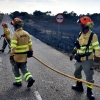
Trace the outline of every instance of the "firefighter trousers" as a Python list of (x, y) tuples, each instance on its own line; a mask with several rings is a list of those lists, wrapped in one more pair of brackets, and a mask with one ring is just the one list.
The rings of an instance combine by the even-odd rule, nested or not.
[(9, 51), (10, 50), (10, 46), (9, 45), (10, 45), (11, 41), (12, 40), (8, 40), (6, 41), (4, 38), (3, 43), (2, 49), (5, 50), (6, 46), (7, 46), (7, 42), (8, 42), (9, 43), (8, 47), (9, 47)]
[(20, 73), (20, 69), (24, 77), (27, 82), (31, 79), (32, 79), (32, 75), (31, 74), (28, 70), (26, 64), (28, 63), (26, 62), (20, 62), (22, 63), (18, 62), (14, 62), (16, 63), (12, 64), (12, 69), (15, 77), (15, 81), (18, 82), (22, 82), (22, 78)]
[(93, 67), (93, 60), (85, 60), (87, 61), (77, 62), (75, 64), (75, 69), (74, 76), (77, 78), (82, 79), (82, 69), (84, 72), (86, 77), (86, 81), (93, 83), (94, 83), (93, 76), (94, 72)]

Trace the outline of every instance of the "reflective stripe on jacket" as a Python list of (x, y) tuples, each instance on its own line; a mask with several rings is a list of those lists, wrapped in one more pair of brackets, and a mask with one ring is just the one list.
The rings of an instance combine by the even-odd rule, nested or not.
[(15, 61), (20, 62), (25, 62), (27, 59), (27, 55), (25, 54), (15, 54), (17, 53), (23, 53), (28, 51), (29, 50), (33, 51), (31, 38), (30, 37), (29, 33), (25, 31), (21, 28), (19, 29), (17, 29), (14, 34), (13, 38), (11, 42), (11, 55), (13, 55), (14, 53), (14, 57)]
[[(88, 42), (91, 32), (91, 30), (90, 30), (85, 34), (82, 33), (80, 37), (78, 37), (80, 38), (76, 40), (78, 40), (80, 45), (80, 49), (74, 48), (75, 49), (76, 49), (78, 54), (86, 54), (84, 53), (87, 52), (91, 53), (89, 57), (87, 58), (89, 59), (93, 59), (94, 55), (93, 57), (94, 53), (93, 50), (95, 50), (95, 55), (96, 57), (100, 57), (100, 48), (97, 35), (95, 34), (94, 34), (91, 42), (88, 50), (86, 51), (86, 44), (87, 46)], [(85, 57), (81, 57), (82, 62), (84, 60), (86, 60), (86, 55)]]

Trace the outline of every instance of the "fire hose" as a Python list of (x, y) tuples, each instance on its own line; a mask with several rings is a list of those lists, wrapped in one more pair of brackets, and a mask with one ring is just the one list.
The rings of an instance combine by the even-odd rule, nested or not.
[[(74, 77), (59, 71), (46, 64), (37, 58), (38, 57), (32, 56), (34, 58), (46, 67), (56, 72), (57, 73), (58, 73), (64, 76), (74, 80), (82, 82), (86, 84), (94, 86), (100, 88), (100, 85), (91, 83), (92, 82), (88, 82), (84, 80), (80, 79)], [(6, 39), (4, 38), (8, 45), (10, 46)]]
[[(74, 80), (82, 82), (86, 84), (94, 86), (100, 88), (100, 85), (91, 83), (92, 82), (88, 82), (84, 80), (80, 79), (74, 77), (69, 75), (57, 70), (50, 66), (46, 64), (37, 58), (38, 57), (32, 56), (34, 58), (46, 67), (52, 70), (57, 73), (69, 78)], [(8, 45), (10, 48), (10, 46), (5, 37), (4, 38)], [(1, 36), (0, 38), (1, 40)]]
[(58, 73), (64, 76), (74, 80), (82, 82), (86, 84), (94, 86), (100, 88), (100, 85), (91, 83), (92, 82), (88, 82), (84, 80), (76, 78), (67, 74), (66, 74), (55, 69), (50, 66), (48, 66), (48, 65), (44, 63), (36, 57), (35, 56), (31, 56), (34, 58), (46, 67), (56, 72), (57, 73)]

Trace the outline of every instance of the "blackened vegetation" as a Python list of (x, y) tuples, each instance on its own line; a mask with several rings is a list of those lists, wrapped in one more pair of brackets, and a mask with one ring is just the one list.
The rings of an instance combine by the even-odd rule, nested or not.
[(4, 15), (3, 13), (0, 13), (0, 24), (2, 20)]
[[(80, 31), (77, 23), (76, 23), (78, 18), (81, 16), (85, 15), (83, 14), (78, 15), (73, 11), (69, 13), (67, 11), (61, 12), (64, 14), (65, 20), (63, 24), (59, 25), (56, 23), (54, 19), (55, 17), (54, 15), (50, 15), (53, 13), (50, 11), (45, 12), (37, 11), (36, 9), (36, 11), (32, 13), (34, 14), (29, 14), (26, 12), (20, 12), (16, 11), (10, 14), (10, 15), (12, 18), (17, 17), (19, 17), (23, 19), (25, 24), (23, 28), (30, 33), (30, 34), (44, 42), (56, 48), (65, 52), (66, 52), (70, 53), (72, 50), (74, 46), (74, 43), (76, 39), (77, 38)], [(87, 13), (88, 16), (90, 16), (94, 23), (94, 28), (91, 29), (92, 31), (98, 35), (100, 41), (100, 14), (98, 13), (91, 14)]]

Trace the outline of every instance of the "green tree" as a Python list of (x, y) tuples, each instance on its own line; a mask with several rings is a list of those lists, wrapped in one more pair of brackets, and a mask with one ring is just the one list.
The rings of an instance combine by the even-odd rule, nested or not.
[(20, 13), (21, 12), (16, 11), (10, 14), (12, 18), (18, 17)]
[(37, 11), (37, 10), (33, 12), (34, 17), (35, 16), (40, 16), (44, 14), (40, 11)]

